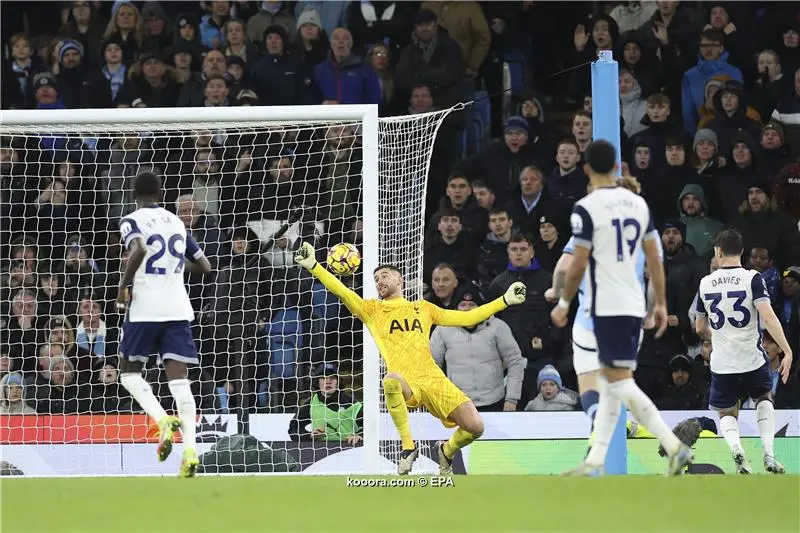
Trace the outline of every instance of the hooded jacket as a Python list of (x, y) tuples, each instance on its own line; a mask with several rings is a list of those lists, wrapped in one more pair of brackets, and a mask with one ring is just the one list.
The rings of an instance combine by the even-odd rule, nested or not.
[[(732, 138), (739, 130), (744, 130), (754, 139), (760, 138), (762, 126), (760, 116), (754, 108), (748, 106), (742, 83), (730, 82), (719, 89), (714, 96), (713, 101), (716, 116), (705, 126), (717, 134), (718, 140), (718, 153), (727, 153), (732, 147)], [(736, 94), (739, 100), (739, 105), (735, 112), (729, 116), (722, 107), (722, 96), (726, 93)]]
[(698, 63), (684, 74), (682, 84), (682, 108), (684, 127), (686, 132), (693, 135), (696, 130), (699, 119), (699, 109), (705, 104), (705, 90), (706, 82), (713, 77), (724, 74), (737, 81), (743, 82), (743, 76), (741, 70), (727, 63), (729, 52), (725, 51), (718, 60), (705, 60), (698, 56)]
[[(717, 211), (713, 215), (725, 222), (729, 222), (737, 216), (742, 202), (746, 200), (749, 187), (756, 177), (756, 159), (759, 155), (757, 146), (751, 135), (744, 131), (740, 131), (732, 139), (730, 152), (726, 155), (727, 161), (726, 166), (713, 176), (714, 186), (719, 203)], [(752, 158), (751, 163), (745, 166), (740, 166), (734, 161), (732, 153), (734, 147), (740, 142), (745, 144), (751, 152)]]
[(322, 99), (336, 101), (340, 104), (380, 104), (382, 96), (380, 83), (377, 75), (370, 65), (361, 57), (352, 53), (339, 63), (331, 54), (327, 60), (314, 67), (313, 80), (322, 94)]
[(310, 73), (303, 62), (299, 57), (290, 54), (288, 50), (289, 46), (288, 36), (281, 26), (272, 26), (270, 30), (280, 35), (284, 44), (284, 52), (279, 55), (272, 55), (266, 52), (251, 68), (250, 76), (261, 105), (305, 105), (319, 102), (311, 86)]
[(777, 209), (777, 202), (774, 198), (771, 203), (768, 196), (767, 205), (760, 212), (753, 212), (748, 204), (742, 209), (740, 215), (731, 222), (731, 226), (739, 231), (742, 236), (746, 253), (754, 247), (766, 248), (779, 271), (800, 261), (800, 234), (798, 234), (797, 225), (790, 215)]
[[(36, 410), (27, 403), (27, 393), (29, 388), (22, 373), (16, 372), (11, 372), (0, 378), (0, 415), (20, 414), (25, 415), (36, 414)], [(21, 381), (22, 393), (21, 402), (9, 403), (7, 395), (8, 382), (13, 379), (16, 381)]]
[(478, 407), (493, 404), (503, 399), (513, 402), (518, 402), (520, 398), (523, 378), (526, 363), (509, 326), (499, 318), (491, 317), (474, 328), (448, 327), (437, 327), (430, 340), (431, 352), (435, 361), (441, 367), (446, 362), (447, 375)]
[(642, 120), (646, 115), (647, 104), (646, 100), (642, 98), (642, 89), (638, 81), (634, 77), (634, 87), (626, 94), (620, 96), (620, 100), (621, 112), (624, 124), (624, 131), (627, 136), (631, 137), (644, 130), (646, 126), (642, 124)]
[[(647, 46), (639, 31), (634, 30), (623, 32), (616, 44), (616, 56), (619, 58), (620, 66), (625, 68), (631, 72), (641, 87), (642, 96), (645, 98), (659, 90), (662, 76), (660, 65), (660, 61)], [(628, 43), (633, 43), (637, 44), (641, 51), (641, 56), (637, 64), (629, 63), (624, 60), (624, 50)]]
[[(706, 216), (707, 208), (705, 194), (703, 190), (699, 185), (693, 184), (689, 184), (684, 187), (678, 200), (678, 209), (681, 214), (680, 218), (686, 224), (686, 242), (694, 247), (699, 256), (704, 257), (708, 255), (713, 249), (712, 241), (715, 235), (724, 228), (724, 224)], [(684, 213), (682, 207), (682, 200), (687, 194), (692, 194), (698, 198), (702, 205), (702, 211), (698, 214), (693, 216), (689, 216)]]
[(800, 156), (800, 94), (794, 89), (791, 94), (781, 99), (776, 106), (772, 113), (771, 120), (778, 123), (783, 127), (785, 134), (785, 144), (788, 148), (791, 155), (795, 157)]

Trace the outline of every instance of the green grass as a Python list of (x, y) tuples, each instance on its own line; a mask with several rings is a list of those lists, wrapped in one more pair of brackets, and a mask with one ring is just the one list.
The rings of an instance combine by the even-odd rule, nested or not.
[(195, 479), (149, 478), (6, 479), (2, 483), (2, 532), (128, 532), (277, 532), (368, 532), (372, 533), (407, 532), (596, 532), (727, 532), (768, 533), (800, 531), (800, 477), (796, 476), (686, 476), (668, 479), (654, 476), (607, 477), (598, 479), (533, 476), (453, 476), (454, 488), (347, 488), (345, 477), (202, 477)]

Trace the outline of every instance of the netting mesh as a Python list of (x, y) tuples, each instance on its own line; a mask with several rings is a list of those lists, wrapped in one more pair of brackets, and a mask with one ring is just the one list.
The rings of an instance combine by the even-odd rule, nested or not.
[[(2, 444), (94, 444), (79, 452), (97, 460), (59, 462), (60, 450), (38, 451), (41, 475), (106, 473), (124, 463), (123, 473), (171, 472), (173, 464), (155, 465), (155, 457), (133, 448), (150, 445), (156, 433), (118, 381), (117, 357), (123, 318), (112, 305), (127, 254), (119, 239), (119, 220), (135, 209), (131, 181), (142, 170), (152, 170), (164, 178), (163, 206), (177, 214), (211, 261), (215, 272), (208, 276), (187, 275), (187, 289), (196, 314), (193, 332), (202, 363), (189, 373), (201, 418), (198, 422), (199, 452), (205, 452), (221, 436), (247, 432), (273, 448), (272, 470), (305, 470), (344, 448), (362, 445), (363, 413), (356, 414), (357, 429), (346, 432), (316, 427), (316, 405), (311, 401), (323, 382), (316, 376), (336, 370), (342, 409), (363, 399), (365, 353), (361, 323), (314, 279), (292, 263), (293, 249), (303, 240), (315, 243), (321, 261), (329, 247), (342, 241), (356, 244), (369, 264), (391, 262), (406, 272), (408, 298), (421, 298), (422, 245), (425, 185), (435, 133), (446, 112), (382, 120), (378, 123), (378, 206), (364, 205), (364, 186), (377, 177), (365, 174), (361, 121), (236, 122), (127, 124), (113, 121), (112, 111), (106, 124), (2, 125), (2, 286), (2, 362), (11, 370), (0, 389), (0, 414), (39, 414), (37, 423), (28, 417), (4, 418)], [(166, 410), (175, 411), (161, 365), (152, 362), (145, 375)], [(366, 225), (378, 225), (378, 250), (363, 250), (363, 234)], [(119, 442), (129, 445), (130, 458), (120, 461), (119, 452), (97, 447)], [(342, 279), (357, 292), (363, 292), (364, 273)], [(62, 432), (29, 432), (30, 425), (60, 427)], [(364, 465), (355, 460), (338, 469), (361, 470)], [(393, 432), (380, 430), (383, 439), (393, 439)]]

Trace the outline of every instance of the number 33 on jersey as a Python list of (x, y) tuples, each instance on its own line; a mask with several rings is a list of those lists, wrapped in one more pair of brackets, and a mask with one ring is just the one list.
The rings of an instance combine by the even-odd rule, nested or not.
[(177, 216), (158, 206), (140, 208), (120, 221), (120, 232), (122, 241), (127, 250), (134, 239), (140, 239), (146, 248), (146, 256), (135, 275), (133, 283), (133, 298), (129, 305), (128, 320), (132, 322), (184, 320), (194, 321), (194, 315), (184, 283), (184, 264), (187, 256), (192, 259), (199, 259), (204, 254), (192, 237), (187, 235), (184, 224)]

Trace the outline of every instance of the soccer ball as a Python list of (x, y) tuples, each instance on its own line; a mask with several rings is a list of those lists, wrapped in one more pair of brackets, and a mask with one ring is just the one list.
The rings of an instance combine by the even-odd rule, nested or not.
[(357, 249), (353, 244), (347, 243), (340, 243), (330, 248), (327, 257), (327, 266), (330, 271), (339, 276), (351, 275), (357, 270), (361, 263), (361, 256)]

